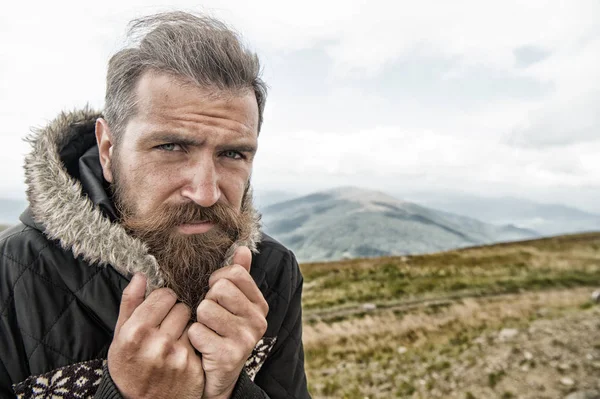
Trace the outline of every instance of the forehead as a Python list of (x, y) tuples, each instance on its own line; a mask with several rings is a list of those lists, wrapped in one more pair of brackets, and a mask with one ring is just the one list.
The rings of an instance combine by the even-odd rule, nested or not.
[(243, 135), (257, 136), (258, 124), (258, 107), (255, 95), (251, 89), (240, 91), (221, 90), (216, 88), (205, 88), (164, 73), (147, 72), (141, 76), (136, 87), (136, 114), (133, 118), (148, 123), (183, 127), (198, 124), (223, 128)]

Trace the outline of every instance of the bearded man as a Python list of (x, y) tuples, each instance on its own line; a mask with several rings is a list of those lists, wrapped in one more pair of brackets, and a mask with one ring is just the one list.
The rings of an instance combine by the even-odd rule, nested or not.
[(0, 389), (1, 397), (38, 398), (308, 398), (301, 337), (301, 303), (302, 277), (293, 253), (259, 230), (259, 217), (252, 203), (250, 180), (266, 97), (266, 86), (260, 78), (259, 61), (223, 23), (208, 17), (176, 12), (156, 15), (132, 22), (130, 34), (137, 41), (114, 55), (109, 62), (104, 114), (87, 109), (62, 115), (29, 138), (33, 149), (24, 162), (30, 207), (21, 215), (21, 224), (3, 232), (0, 238)]

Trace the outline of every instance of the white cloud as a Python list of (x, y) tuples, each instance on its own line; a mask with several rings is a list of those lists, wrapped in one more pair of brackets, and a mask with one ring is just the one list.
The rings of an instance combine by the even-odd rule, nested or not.
[[(268, 103), (267, 118), (256, 168), (256, 180), (262, 184), (301, 184), (320, 188), (336, 184), (362, 184), (387, 189), (386, 184), (429, 184), (430, 188), (464, 186), (476, 190), (523, 193), (533, 190), (564, 190), (600, 186), (600, 123), (597, 110), (600, 97), (600, 32), (598, 24), (599, 1), (439, 1), (338, 1), (306, 0), (302, 2), (208, 0), (202, 7), (231, 22), (264, 57), (268, 76), (275, 64), (302, 49), (318, 49), (324, 53), (327, 82), (316, 81), (313, 88), (298, 86), (287, 92), (275, 86)], [(167, 8), (199, 9), (192, 0), (153, 4), (140, 0), (107, 0), (99, 6), (73, 0), (59, 2), (12, 2), (0, 17), (0, 104), (2, 111), (0, 166), (5, 171), (0, 179), (0, 194), (23, 190), (21, 164), (26, 147), (21, 141), (32, 125), (42, 125), (61, 110), (89, 104), (102, 107), (106, 64), (111, 53), (120, 47), (128, 19)], [(417, 99), (404, 95), (402, 88), (384, 94), (369, 86), (374, 78), (384, 80), (401, 62), (415, 63), (417, 69), (422, 58), (445, 63), (440, 78), (450, 82), (475, 82), (474, 73), (534, 81), (549, 89), (536, 96), (495, 97), (492, 88), (482, 87), (475, 107), (456, 105), (469, 94), (459, 89), (448, 94), (434, 91)], [(540, 49), (546, 56), (528, 66), (517, 63), (514, 50), (525, 47)], [(319, 113), (298, 115), (311, 124), (298, 129), (287, 119), (297, 110), (323, 110)], [(293, 86), (302, 70), (291, 70), (279, 75)], [(293, 100), (310, 90), (302, 100), (314, 102), (313, 107), (302, 107)], [(360, 126), (353, 128), (351, 122), (360, 120)], [(410, 88), (418, 93), (419, 85)]]

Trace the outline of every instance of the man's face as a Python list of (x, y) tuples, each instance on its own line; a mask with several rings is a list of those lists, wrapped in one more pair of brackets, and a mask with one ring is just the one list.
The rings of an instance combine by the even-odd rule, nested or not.
[[(250, 177), (254, 157), (257, 147), (258, 109), (255, 96), (252, 92), (235, 96), (224, 93), (214, 93), (189, 84), (184, 84), (165, 74), (146, 73), (141, 77), (137, 87), (137, 114), (130, 119), (117, 150), (120, 177), (127, 182), (128, 190), (135, 194), (135, 212), (141, 215), (152, 212), (163, 204), (177, 204), (192, 202), (207, 208), (219, 202), (240, 210), (243, 195)], [(184, 225), (177, 229), (183, 234), (191, 234), (206, 231), (210, 226)]]
[(226, 251), (242, 235), (246, 234), (252, 222), (250, 213), (251, 201), (246, 195), (257, 145), (258, 108), (254, 94), (250, 92), (235, 95), (211, 92), (190, 84), (184, 84), (166, 74), (145, 73), (137, 85), (137, 114), (130, 119), (117, 146), (105, 144), (97, 129), (109, 129), (105, 126), (96, 126), (104, 177), (110, 182), (115, 194), (115, 202), (120, 211), (124, 227), (148, 244), (151, 253), (156, 256), (168, 283), (181, 296), (192, 295), (188, 300), (190, 306), (196, 306), (204, 291), (191, 294), (185, 291), (199, 290), (189, 286), (190, 282), (198, 286), (206, 285), (209, 274), (221, 265)]

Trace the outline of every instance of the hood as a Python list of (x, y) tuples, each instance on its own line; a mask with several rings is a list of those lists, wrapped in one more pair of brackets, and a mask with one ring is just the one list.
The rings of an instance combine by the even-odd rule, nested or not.
[[(57, 241), (64, 250), (71, 251), (75, 257), (82, 257), (86, 262), (104, 267), (109, 265), (128, 279), (136, 272), (144, 273), (148, 280), (148, 291), (164, 286), (163, 276), (155, 257), (148, 253), (148, 248), (143, 242), (127, 233), (117, 220), (101, 172), (93, 173), (85, 172), (85, 163), (89, 164), (91, 159), (95, 169), (100, 170), (99, 158), (89, 156), (97, 151), (95, 133), (95, 120), (102, 116), (99, 112), (86, 108), (74, 112), (62, 113), (45, 128), (35, 130), (27, 139), (33, 149), (25, 159), (25, 175), (31, 216), (36, 225), (49, 239)], [(223, 265), (229, 264), (237, 247), (246, 245), (256, 254), (261, 235), (258, 212), (250, 204), (254, 222), (249, 236), (240, 238), (228, 251)], [(80, 162), (85, 156), (88, 161)]]

